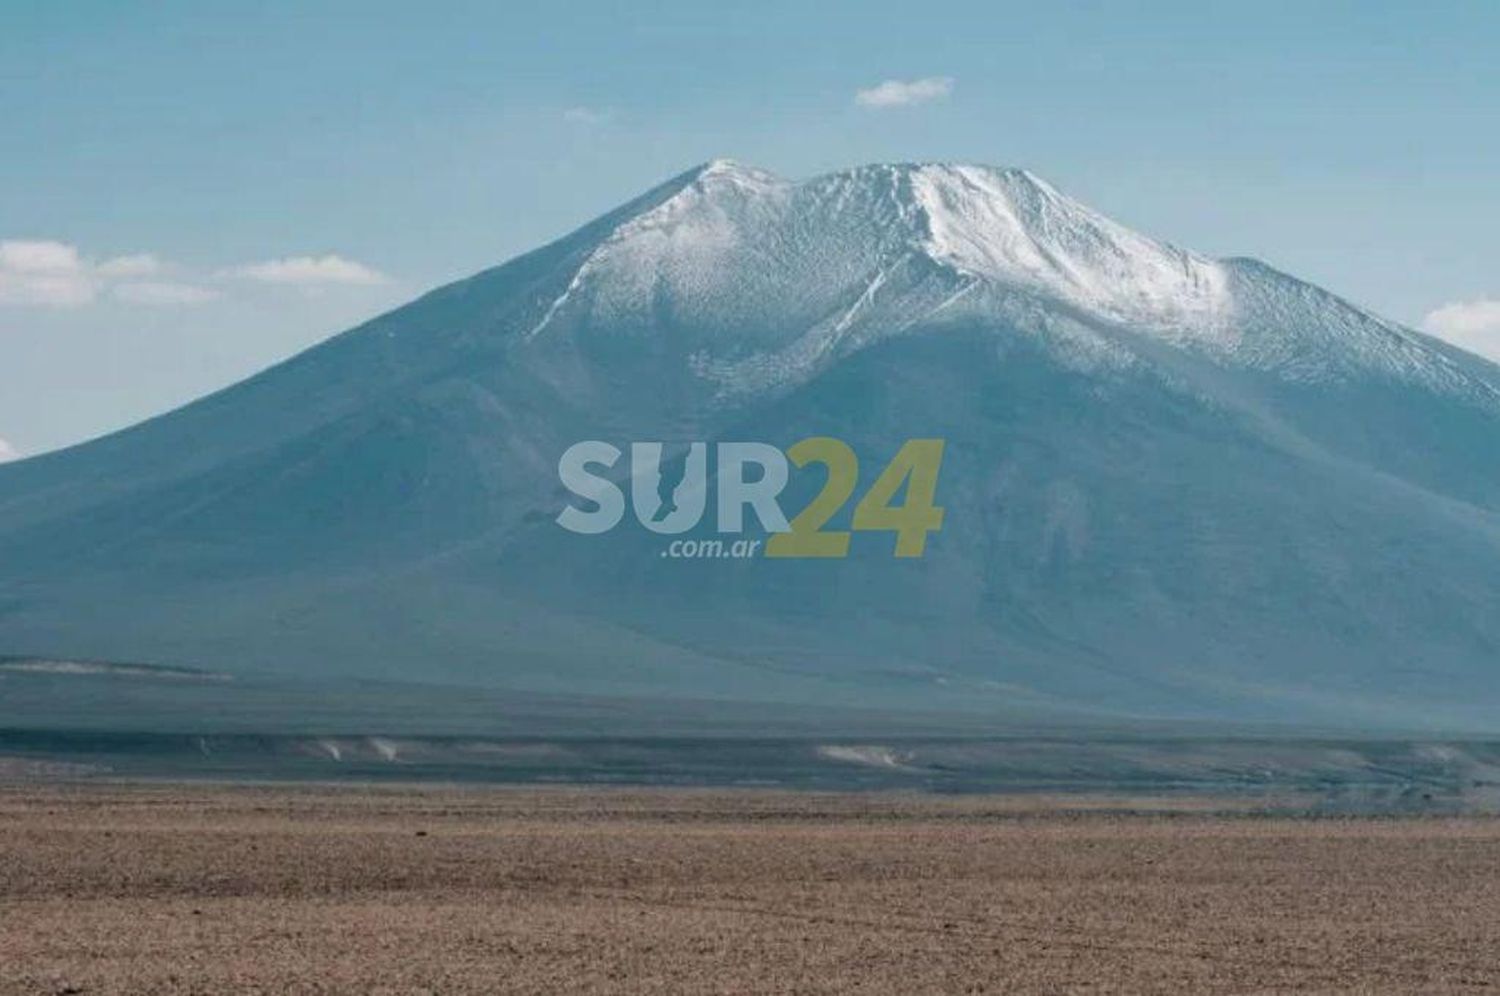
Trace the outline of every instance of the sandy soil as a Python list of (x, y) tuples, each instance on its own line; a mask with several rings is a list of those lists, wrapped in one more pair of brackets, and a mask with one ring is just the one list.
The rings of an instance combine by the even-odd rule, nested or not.
[(1200, 804), (668, 791), (14, 785), (0, 790), (0, 993), (618, 992), (623, 993), (1037, 993), (1468, 992), (1500, 987), (1500, 821), (1478, 818), (1304, 820), (1204, 811)]

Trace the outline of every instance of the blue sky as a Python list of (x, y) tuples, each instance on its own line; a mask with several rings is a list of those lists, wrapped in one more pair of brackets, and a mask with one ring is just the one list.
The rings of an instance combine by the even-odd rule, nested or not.
[[(0, 2), (0, 441), (0, 452), (34, 453), (117, 428), (223, 385), (436, 284), (483, 268), (556, 236), (694, 163), (724, 155), (795, 177), (874, 160), (955, 160), (1026, 166), (1086, 202), (1147, 233), (1214, 254), (1254, 255), (1404, 322), (1438, 328), (1481, 349), (1500, 344), (1500, 58), (1500, 3), (1132, 4), (659, 4)], [(890, 80), (917, 87), (880, 90), (889, 100), (856, 98)]]

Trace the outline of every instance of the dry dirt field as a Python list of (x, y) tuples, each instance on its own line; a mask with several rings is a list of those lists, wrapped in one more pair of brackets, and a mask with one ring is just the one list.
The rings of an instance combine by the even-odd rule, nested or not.
[(0, 787), (0, 992), (7, 993), (1008, 993), (1493, 992), (1500, 984), (1500, 821), (1481, 818), (1294, 819), (1239, 812), (1212, 814), (1205, 803), (1060, 799), (573, 789), (414, 789), (343, 787), (37, 786)]

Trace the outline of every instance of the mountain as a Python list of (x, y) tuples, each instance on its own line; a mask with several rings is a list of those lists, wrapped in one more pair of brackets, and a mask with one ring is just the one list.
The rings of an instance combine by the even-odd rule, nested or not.
[[(1132, 232), (1021, 170), (949, 165), (872, 165), (795, 183), (724, 160), (686, 172), (552, 244), (431, 293), (244, 382), (165, 416), (70, 450), (0, 466), (0, 654), (145, 662), (240, 674), (417, 681), (664, 703), (690, 699), (1053, 717), (1112, 716), (1493, 730), (1500, 701), (1500, 367), (1390, 322), (1252, 259), (1211, 259)], [(598, 536), (569, 533), (554, 520), (575, 499), (558, 479), (558, 458), (577, 441), (665, 441), (674, 468), (687, 441), (765, 441), (783, 448), (812, 435), (843, 439), (861, 459), (861, 492), (908, 438), (946, 439), (937, 496), (945, 517), (920, 558), (893, 558), (890, 535), (856, 533), (846, 559), (685, 560), (662, 556), (668, 540), (632, 520)], [(794, 513), (823, 485), (821, 470), (796, 471), (782, 503)], [(847, 528), (852, 499), (826, 528)]]

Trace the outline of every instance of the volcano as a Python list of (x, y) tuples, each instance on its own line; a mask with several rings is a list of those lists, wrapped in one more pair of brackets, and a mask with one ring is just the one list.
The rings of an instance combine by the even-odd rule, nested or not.
[[(428, 682), (551, 695), (920, 709), (937, 715), (1033, 714), (1494, 730), (1500, 711), (1500, 367), (1373, 314), (1253, 259), (1212, 259), (1130, 231), (1023, 170), (943, 164), (872, 165), (795, 182), (725, 160), (688, 171), (554, 243), (421, 297), (239, 384), (159, 418), (68, 450), (0, 466), (0, 654), (206, 668), (216, 673)], [(555, 520), (575, 498), (559, 481), (558, 458), (576, 442), (762, 441), (783, 448), (812, 436), (837, 437), (862, 458), (862, 487), (909, 438), (946, 441), (937, 499), (945, 515), (919, 558), (893, 557), (888, 540), (856, 535), (847, 558), (665, 558), (665, 538), (631, 521), (598, 536), (568, 532)], [(799, 510), (823, 484), (816, 469), (795, 471), (784, 504)], [(826, 527), (849, 528), (847, 506)]]

